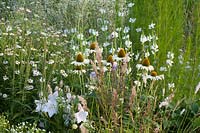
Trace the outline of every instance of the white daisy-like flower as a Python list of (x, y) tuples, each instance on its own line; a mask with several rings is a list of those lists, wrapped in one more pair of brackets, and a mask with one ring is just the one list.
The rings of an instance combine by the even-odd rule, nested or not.
[(155, 81), (156, 80), (163, 80), (164, 79), (164, 75), (162, 74), (163, 75), (151, 76), (153, 75), (148, 75), (148, 77), (147, 78)]
[(76, 59), (77, 60), (70, 63), (76, 66), (84, 66), (85, 64), (89, 64), (89, 59), (84, 59), (83, 55), (80, 53), (79, 52), (76, 58)]
[(136, 67), (138, 70), (144, 70), (148, 72), (149, 71), (153, 71), (154, 69), (154, 68), (151, 64), (150, 66), (150, 62), (148, 58), (146, 57), (145, 57), (142, 62), (142, 64), (137, 64)]
[(117, 61), (122, 61), (127, 58), (127, 55), (124, 49), (123, 48), (119, 48), (118, 51), (117, 55), (115, 55), (114, 54), (113, 59)]
[(157, 80), (163, 80), (164, 79), (164, 75), (163, 74), (161, 75), (157, 75), (157, 72), (153, 70), (153, 72), (152, 70), (150, 75), (146, 75), (146, 79), (149, 79), (154, 81)]
[(155, 68), (151, 65), (147, 66), (145, 66), (141, 64), (137, 64), (136, 67), (139, 71), (140, 70), (153, 71), (154, 69)]

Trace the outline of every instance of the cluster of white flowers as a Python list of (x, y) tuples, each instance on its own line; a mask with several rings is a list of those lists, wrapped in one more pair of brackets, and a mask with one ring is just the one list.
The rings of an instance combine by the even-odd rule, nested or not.
[[(58, 110), (59, 110), (59, 106), (61, 105), (66, 108), (64, 108), (63, 113), (67, 113), (67, 114), (71, 115), (71, 118), (75, 117), (75, 120), (78, 124), (82, 122), (86, 122), (87, 120), (88, 112), (84, 110), (88, 107), (86, 107), (86, 102), (82, 97), (73, 95), (70, 93), (66, 93), (66, 96), (64, 97), (59, 95), (59, 91), (55, 91), (53, 94), (49, 94), (48, 99), (46, 100), (43, 98), (39, 100), (35, 100), (36, 108), (36, 110), (34, 111), (39, 112), (48, 113), (48, 115), (50, 118), (54, 115), (59, 113)], [(77, 96), (81, 103), (78, 103), (78, 112), (76, 112), (71, 108), (75, 105), (72, 105), (77, 98)], [(67, 122), (65, 123), (70, 123), (67, 121), (70, 121), (68, 117), (67, 117), (65, 121)], [(66, 114), (63, 114), (63, 118), (65, 119)]]
[(53, 92), (55, 93), (49, 95), (48, 98), (48, 100), (47, 101), (43, 99), (39, 100), (35, 100), (35, 103), (37, 107), (36, 108), (36, 112), (47, 112), (50, 118), (51, 117), (55, 114), (57, 114), (58, 109), (57, 102), (58, 101), (56, 101), (58, 97), (58, 91)]
[(167, 54), (167, 58), (166, 63), (168, 68), (172, 66), (174, 62), (173, 61), (174, 57), (174, 53), (173, 53), (169, 51)]

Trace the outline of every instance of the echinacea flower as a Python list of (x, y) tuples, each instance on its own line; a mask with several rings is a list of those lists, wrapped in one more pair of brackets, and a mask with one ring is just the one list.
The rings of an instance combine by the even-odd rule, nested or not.
[(149, 71), (153, 71), (154, 69), (154, 68), (151, 64), (150, 66), (150, 62), (148, 58), (146, 57), (145, 57), (142, 62), (142, 64), (137, 64), (136, 67), (138, 70), (146, 70), (148, 72)]
[(113, 59), (117, 61), (121, 61), (125, 59), (126, 58), (128, 58), (126, 53), (124, 49), (125, 48), (120, 48), (118, 51), (117, 55), (115, 55), (114, 54)]
[(119, 48), (121, 49), (118, 51), (118, 57), (121, 58), (125, 57), (126, 55), (126, 53), (124, 49), (123, 48)]
[(98, 45), (97, 42), (92, 42), (90, 45), (90, 49), (92, 50), (96, 50), (95, 49), (97, 46)]
[(106, 66), (112, 66), (112, 65), (114, 61), (112, 54), (111, 56), (110, 54), (107, 58), (107, 59), (105, 63)]
[(158, 75), (156, 71), (151, 71), (151, 75), (149, 75), (148, 74), (147, 79), (156, 80), (163, 80), (164, 79), (164, 75), (162, 74), (163, 75)]
[(80, 66), (83, 65), (84, 67), (85, 64), (89, 64), (89, 60), (88, 59), (84, 59), (84, 55), (83, 57), (82, 53), (78, 53), (76, 57), (76, 61), (72, 61), (74, 62), (70, 63), (76, 66)]

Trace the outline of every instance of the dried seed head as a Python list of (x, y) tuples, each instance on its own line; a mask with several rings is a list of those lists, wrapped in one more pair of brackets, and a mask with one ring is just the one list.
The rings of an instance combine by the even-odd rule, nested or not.
[(109, 55), (107, 59), (107, 62), (112, 63), (113, 61), (113, 56), (111, 55)]
[(151, 76), (155, 77), (156, 75), (157, 77), (157, 72), (156, 71), (152, 71), (151, 74)]
[(142, 65), (145, 66), (149, 66), (150, 64), (150, 62), (148, 58), (146, 57), (145, 57), (142, 62)]
[(79, 53), (76, 58), (76, 61), (79, 62), (83, 62), (84, 60), (84, 58), (82, 54), (80, 53)]
[(96, 50), (95, 49), (97, 46), (97, 42), (92, 42), (90, 45), (90, 49), (92, 50)]
[(118, 57), (122, 58), (126, 56), (125, 50), (122, 48), (121, 47), (118, 53)]

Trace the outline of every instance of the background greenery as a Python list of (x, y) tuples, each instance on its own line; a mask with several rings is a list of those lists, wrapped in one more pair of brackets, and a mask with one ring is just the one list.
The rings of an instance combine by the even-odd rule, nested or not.
[[(49, 74), (44, 68), (46, 64), (42, 61), (49, 58), (49, 55), (44, 53), (42, 60), (37, 54), (30, 52), (30, 45), (38, 49), (45, 49), (46, 45), (48, 46), (48, 42), (55, 42), (63, 45), (57, 47), (49, 46), (49, 49), (53, 51), (61, 51), (62, 55), (55, 59), (59, 62), (62, 57), (66, 57), (66, 63), (47, 69), (51, 71), (58, 69), (63, 69), (67, 66), (70, 70), (73, 66), (69, 66), (70, 60), (67, 60), (72, 54), (74, 57), (74, 51), (69, 51), (69, 45), (65, 45), (64, 41), (74, 36), (65, 37), (56, 39), (53, 37), (46, 40), (34, 41), (41, 36), (37, 32), (40, 31), (48, 31), (47, 27), (52, 27), (53, 30), (63, 33), (67, 29), (77, 27), (77, 30), (82, 32), (87, 35), (87, 31), (89, 28), (100, 29), (101, 26), (97, 19), (102, 17), (98, 10), (102, 8), (108, 9), (108, 13), (103, 16), (105, 19), (109, 19), (111, 23), (110, 30), (127, 25), (131, 26), (130, 35), (130, 39), (133, 43), (133, 52), (137, 52), (141, 49), (140, 36), (135, 29), (141, 27), (146, 35), (150, 34), (147, 26), (152, 23), (156, 23), (155, 31), (159, 39), (158, 40), (159, 52), (155, 60), (154, 66), (159, 70), (160, 67), (165, 65), (168, 51), (175, 53), (174, 65), (170, 70), (165, 73), (165, 82), (163, 82), (163, 88), (167, 88), (168, 83), (175, 83), (175, 88), (176, 94), (175, 101), (180, 101), (185, 100), (180, 107), (179, 112), (176, 112), (172, 119), (172, 123), (176, 120), (182, 122), (182, 118), (178, 117), (178, 115), (182, 108), (186, 107), (189, 111), (185, 117), (189, 117), (193, 118), (197, 113), (199, 109), (199, 100), (200, 94), (198, 93), (194, 95), (195, 88), (200, 80), (200, 0), (118, 0), (112, 1), (96, 0), (14, 0), (2, 0), (0, 4), (0, 19), (4, 18), (5, 23), (14, 26), (12, 27), (21, 26), (24, 30), (22, 36), (27, 38), (21, 42), (28, 53), (24, 55), (19, 51), (20, 56), (16, 58), (20, 60), (30, 61), (32, 54), (43, 63), (39, 66), (50, 81), (54, 75)], [(0, 63), (0, 76), (3, 77), (6, 71), (8, 75), (10, 75), (13, 80), (6, 82), (1, 78), (0, 79), (0, 88), (2, 93), (8, 91), (10, 96), (12, 97), (8, 103), (1, 99), (0, 112), (9, 111), (8, 119), (15, 123), (25, 120), (31, 120), (30, 113), (35, 106), (32, 101), (37, 98), (37, 92), (32, 93), (30, 94), (23, 91), (24, 87), (31, 71), (28, 65), (20, 66), (21, 77), (17, 77), (13, 76), (13, 70), (15, 70), (15, 65), (7, 67)], [(127, 18), (122, 19), (117, 16), (117, 12), (121, 9), (122, 6), (130, 2), (135, 3), (134, 7), (130, 9), (129, 14)], [(4, 51), (6, 45), (12, 46), (18, 38), (14, 38), (0, 38), (0, 50)], [(71, 86), (81, 88), (81, 86), (75, 86), (78, 79), (70, 75), (68, 80), (64, 81)], [(33, 13), (17, 13), (16, 11), (20, 6), (31, 10)], [(30, 29), (36, 32), (30, 37), (25, 35), (26, 31)], [(133, 24), (127, 22), (129, 17), (136, 18), (136, 22)], [(45, 88), (47, 84), (35, 84), (35, 86)], [(179, 55), (183, 55), (183, 64), (180, 63)], [(200, 125), (199, 120), (194, 120), (196, 125)], [(1, 31), (5, 31), (5, 27), (0, 25)], [(21, 108), (16, 108), (21, 105), (24, 109), (21, 113)], [(104, 38), (98, 38), (100, 44)], [(15, 62), (15, 58), (11, 58), (10, 61)], [(30, 21), (24, 21), (24, 18), (28, 18)], [(134, 63), (130, 66), (134, 68)], [(169, 94), (171, 90), (168, 90), (167, 94)], [(99, 32), (99, 34), (104, 34), (103, 32)]]

